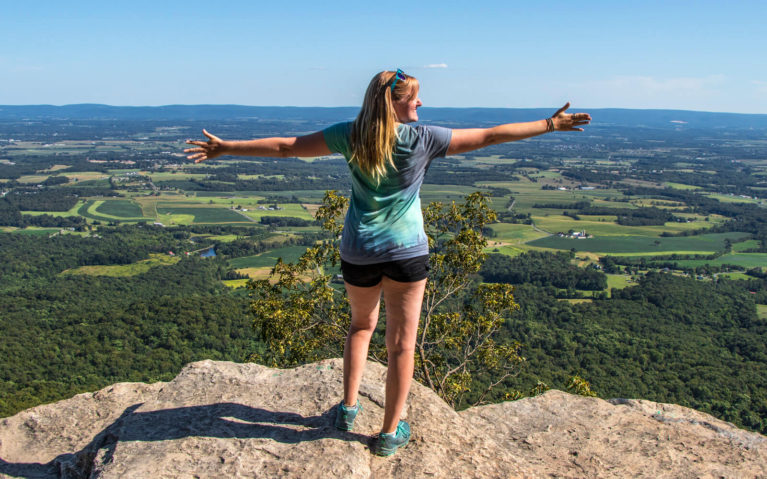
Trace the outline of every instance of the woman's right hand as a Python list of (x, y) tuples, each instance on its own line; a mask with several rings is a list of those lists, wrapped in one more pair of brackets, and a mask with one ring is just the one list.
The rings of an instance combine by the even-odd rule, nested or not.
[(203, 134), (208, 138), (208, 142), (188, 140), (185, 143), (198, 146), (198, 148), (189, 148), (184, 150), (185, 153), (192, 153), (186, 157), (197, 163), (220, 156), (226, 153), (224, 141), (216, 136), (209, 133), (203, 128)]

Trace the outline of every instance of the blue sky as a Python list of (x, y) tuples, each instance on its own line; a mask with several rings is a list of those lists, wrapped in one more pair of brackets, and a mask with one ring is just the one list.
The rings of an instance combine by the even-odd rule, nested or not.
[(332, 2), (306, 1), (258, 2), (234, 1), (213, 3), (185, 0), (115, 2), (14, 0), (15, 5), (4, 2), (0, 24), (0, 104), (44, 104), (101, 103), (118, 105), (218, 104), (324, 106), (358, 106), (370, 77), (379, 70), (400, 67), (421, 80), (421, 98), (426, 106), (465, 107), (557, 107), (569, 100), (576, 108), (663, 108), (767, 114), (767, 29), (767, 1), (641, 1), (504, 1)]

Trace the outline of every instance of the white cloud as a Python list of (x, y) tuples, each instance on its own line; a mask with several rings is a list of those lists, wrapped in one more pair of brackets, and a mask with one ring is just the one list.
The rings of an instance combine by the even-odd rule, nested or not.
[(736, 106), (727, 91), (732, 88), (732, 80), (720, 74), (697, 77), (620, 76), (615, 76), (599, 80), (566, 83), (562, 86), (574, 97), (580, 98), (579, 103), (593, 105), (597, 107), (656, 108), (683, 109), (715, 111), (740, 111), (743, 106)]
[(767, 95), (767, 81), (764, 81), (754, 80), (750, 82), (755, 86), (757, 93), (763, 95)]
[(445, 63), (438, 63), (436, 64), (430, 64), (424, 65), (423, 69), (424, 68), (429, 69), (445, 69), (449, 66)]
[(619, 76), (609, 79), (604, 82), (604, 86), (610, 88), (615, 88), (624, 90), (628, 88), (635, 88), (640, 91), (652, 94), (676, 92), (683, 93), (698, 92), (719, 86), (723, 84), (725, 79), (724, 75), (712, 75), (705, 77), (691, 77), (659, 78), (648, 76)]

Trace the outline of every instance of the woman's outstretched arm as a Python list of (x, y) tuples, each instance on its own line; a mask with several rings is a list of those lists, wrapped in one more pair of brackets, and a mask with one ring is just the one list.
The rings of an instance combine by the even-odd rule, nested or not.
[(591, 120), (591, 116), (587, 113), (581, 113), (569, 114), (564, 112), (570, 107), (569, 101), (549, 119), (530, 122), (505, 124), (490, 128), (466, 129), (453, 129), (451, 141), (446, 155), (459, 154), (479, 149), (491, 145), (519, 140), (543, 134), (552, 131), (584, 131), (581, 127), (588, 124)]
[(275, 137), (242, 141), (225, 141), (203, 129), (203, 134), (207, 137), (208, 141), (199, 141), (187, 140), (187, 144), (194, 145), (198, 148), (188, 148), (183, 151), (190, 154), (186, 157), (193, 160), (197, 163), (223, 155), (246, 156), (273, 157), (283, 158), (290, 157), (313, 157), (331, 154), (324, 139), (323, 132), (316, 132), (308, 135), (297, 137)]

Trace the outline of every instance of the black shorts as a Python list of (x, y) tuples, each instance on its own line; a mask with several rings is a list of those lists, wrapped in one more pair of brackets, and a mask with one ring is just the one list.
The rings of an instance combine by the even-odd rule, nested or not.
[(429, 266), (428, 255), (401, 260), (367, 265), (355, 265), (342, 260), (341, 265), (344, 281), (352, 285), (360, 287), (371, 287), (379, 284), (384, 276), (399, 282), (416, 282), (424, 279), (428, 277)]

